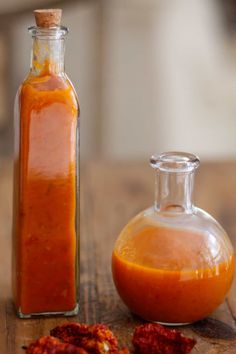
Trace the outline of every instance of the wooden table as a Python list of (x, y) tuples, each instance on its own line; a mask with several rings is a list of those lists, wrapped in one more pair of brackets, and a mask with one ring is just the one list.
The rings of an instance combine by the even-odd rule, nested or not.
[[(101, 162), (82, 164), (81, 182), (81, 279), (80, 304), (81, 308), (79, 316), (74, 318), (59, 318), (24, 320), (16, 318), (11, 300), (11, 272), (10, 268), (12, 189), (12, 169), (10, 161), (0, 161), (0, 354), (20, 354), (25, 352), (21, 347), (37, 337), (48, 334), (50, 328), (68, 321), (77, 321), (89, 323), (102, 322), (108, 324), (117, 335), (121, 345), (129, 345), (134, 326), (142, 322), (128, 311), (119, 299), (112, 282), (110, 267), (110, 258), (114, 242), (122, 227), (138, 212), (152, 204), (154, 189), (154, 173), (147, 163), (129, 162)], [(215, 163), (203, 163), (197, 175), (195, 186), (196, 204), (209, 212), (220, 221), (229, 234), (236, 248), (236, 162)], [(197, 344), (192, 353), (226, 353), (231, 354), (236, 353), (236, 281), (225, 303), (208, 319), (202, 323), (179, 328), (184, 333), (197, 339)]]

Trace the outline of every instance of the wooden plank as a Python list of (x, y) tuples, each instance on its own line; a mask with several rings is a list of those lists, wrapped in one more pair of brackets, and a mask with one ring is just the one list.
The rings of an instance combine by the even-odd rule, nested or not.
[[(83, 166), (81, 180), (81, 310), (79, 316), (72, 318), (59, 318), (24, 320), (17, 319), (11, 302), (10, 287), (10, 261), (11, 197), (11, 181), (12, 169), (7, 161), (1, 165), (0, 182), (0, 231), (1, 240), (0, 257), (1, 264), (0, 271), (0, 352), (6, 354), (23, 354), (22, 345), (27, 345), (31, 340), (43, 335), (49, 334), (50, 329), (67, 321), (77, 321), (90, 323), (101, 322), (108, 324), (117, 335), (122, 345), (131, 345), (131, 338), (134, 327), (142, 321), (128, 311), (119, 298), (115, 290), (112, 280), (110, 265), (111, 252), (115, 241), (123, 226), (135, 215), (152, 204), (154, 188), (154, 175), (152, 169), (145, 163), (92, 162)], [(207, 210), (220, 220), (229, 233), (234, 244), (236, 244), (236, 223), (234, 215), (234, 211), (236, 184), (234, 176), (236, 175), (236, 164), (227, 163), (223, 164), (211, 163), (202, 166), (196, 180), (196, 198), (197, 204)], [(202, 336), (209, 329), (203, 323), (198, 330), (192, 326), (187, 326), (180, 328), (184, 333), (197, 339), (197, 344), (192, 353), (224, 353), (232, 354), (236, 353), (236, 339), (224, 340), (224, 324), (230, 326), (232, 333), (236, 332), (234, 316), (236, 312), (236, 287), (235, 282), (228, 299), (210, 318), (217, 320), (207, 324), (216, 336), (212, 338)]]

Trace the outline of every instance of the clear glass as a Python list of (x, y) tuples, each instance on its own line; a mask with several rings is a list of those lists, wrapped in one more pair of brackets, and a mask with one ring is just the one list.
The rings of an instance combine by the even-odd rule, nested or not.
[(74, 315), (78, 313), (79, 257), (79, 106), (76, 93), (64, 70), (64, 43), (67, 30), (64, 26), (46, 29), (35, 27), (30, 27), (29, 31), (33, 37), (30, 72), (19, 88), (15, 102), (15, 133), (13, 219), (13, 297), (18, 316), (22, 318), (27, 318), (38, 315)]
[(130, 310), (146, 320), (172, 325), (178, 325), (190, 323), (203, 319), (216, 309), (223, 301), (231, 285), (234, 271), (234, 261), (233, 248), (227, 234), (215, 219), (207, 213), (193, 205), (192, 198), (194, 173), (199, 164), (199, 160), (197, 156), (191, 154), (178, 152), (168, 152), (160, 155), (151, 157), (151, 165), (156, 171), (156, 186), (154, 206), (143, 211), (130, 221), (124, 228), (116, 241), (112, 257), (112, 267), (114, 283), (121, 298)]

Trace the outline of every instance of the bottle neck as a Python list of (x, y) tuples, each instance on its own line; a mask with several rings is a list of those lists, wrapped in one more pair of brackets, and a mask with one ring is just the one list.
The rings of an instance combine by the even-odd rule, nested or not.
[(192, 197), (193, 191), (193, 185), (194, 175), (193, 171), (191, 172), (166, 172), (158, 170), (156, 178), (155, 201), (155, 206), (156, 210), (160, 211), (173, 212), (182, 212), (191, 213), (193, 209)]
[(64, 63), (65, 45), (65, 37), (68, 32), (67, 27), (60, 27), (46, 28), (34, 27), (30, 27), (29, 31), (33, 39), (31, 55), (31, 75), (38, 76), (46, 75), (50, 74), (61, 75), (64, 73), (65, 67)]
[(45, 74), (53, 74), (60, 75), (64, 73), (64, 57), (65, 49), (64, 38), (58, 39), (43, 39), (35, 37), (33, 40), (31, 58), (31, 73), (35, 76), (39, 76)]

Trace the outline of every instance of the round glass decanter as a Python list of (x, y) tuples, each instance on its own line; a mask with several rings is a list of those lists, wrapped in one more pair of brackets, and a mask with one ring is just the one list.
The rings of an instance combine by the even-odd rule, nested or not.
[(124, 228), (116, 241), (112, 257), (112, 268), (114, 283), (121, 298), (131, 311), (144, 319), (170, 325), (177, 325), (195, 322), (207, 316), (217, 308), (223, 301), (231, 285), (234, 271), (234, 250), (226, 233), (216, 220), (206, 212), (194, 206), (192, 202), (193, 183), (194, 173), (200, 162), (197, 156), (188, 153), (176, 152), (168, 152), (160, 155), (151, 157), (151, 165), (156, 171), (156, 196), (154, 206), (143, 211), (131, 220)]

